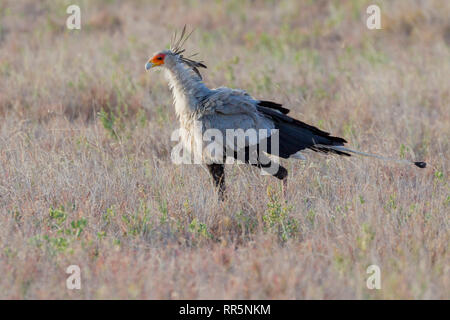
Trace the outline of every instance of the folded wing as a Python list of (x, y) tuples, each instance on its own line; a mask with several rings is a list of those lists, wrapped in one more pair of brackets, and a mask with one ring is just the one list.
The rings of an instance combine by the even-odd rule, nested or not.
[(245, 141), (244, 145), (236, 143), (235, 139), (226, 139), (226, 144), (234, 150), (247, 146), (256, 145), (262, 140), (271, 135), (271, 130), (275, 128), (273, 121), (257, 111), (257, 105), (258, 101), (255, 100), (244, 91), (225, 88), (219, 88), (203, 102), (204, 110), (201, 120), (205, 130), (212, 129), (220, 131), (224, 138), (233, 134), (237, 135), (242, 134)]
[(343, 138), (332, 136), (329, 133), (290, 117), (278, 110), (261, 105), (257, 105), (257, 110), (262, 114), (273, 122), (275, 128), (279, 130), (279, 156), (283, 158), (287, 158), (304, 149), (309, 149), (318, 152), (339, 154), (340, 155), (350, 156), (351, 154), (327, 147), (338, 146), (343, 146), (347, 141)]
[[(350, 154), (331, 147), (338, 146), (343, 146), (346, 140), (342, 138), (333, 136), (324, 131), (288, 116), (289, 110), (274, 102), (254, 99), (244, 91), (225, 88), (218, 88), (202, 102), (203, 106), (203, 111), (201, 119), (204, 129), (214, 129), (219, 131), (225, 139), (227, 145), (235, 150), (257, 144), (269, 137), (265, 143), (271, 144), (270, 135), (274, 136), (272, 129), (279, 129), (276, 136), (279, 140), (279, 145), (276, 156), (287, 158), (302, 150), (309, 149), (317, 152), (328, 153), (350, 156)], [(226, 139), (228, 129), (243, 132), (246, 144), (237, 146), (235, 140)], [(262, 129), (265, 134), (260, 134)], [(272, 153), (269, 148), (268, 153)]]

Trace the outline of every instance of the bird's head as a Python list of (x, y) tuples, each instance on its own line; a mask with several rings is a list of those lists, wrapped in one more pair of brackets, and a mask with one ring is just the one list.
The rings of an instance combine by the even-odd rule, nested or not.
[(192, 31), (186, 36), (186, 27), (185, 25), (180, 36), (177, 40), (176, 32), (172, 40), (171, 49), (169, 50), (164, 50), (156, 53), (149, 59), (145, 65), (145, 69), (148, 70), (155, 67), (165, 67), (170, 68), (172, 64), (183, 63), (189, 67), (201, 78), (202, 78), (197, 68), (207, 68), (201, 61), (196, 61), (185, 57), (181, 54), (186, 51), (182, 48), (184, 44), (189, 37), (192, 33)]
[(163, 50), (165, 51), (158, 52), (153, 55), (152, 58), (149, 59), (145, 65), (145, 69), (148, 70), (155, 67), (164, 66), (166, 62), (166, 57), (168, 61), (173, 59), (174, 54), (169, 50)]

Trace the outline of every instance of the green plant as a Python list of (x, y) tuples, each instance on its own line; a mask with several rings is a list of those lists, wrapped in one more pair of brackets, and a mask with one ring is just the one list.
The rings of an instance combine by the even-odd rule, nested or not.
[(209, 233), (206, 224), (199, 222), (195, 217), (191, 222), (188, 227), (189, 232), (207, 239), (211, 239), (213, 238), (212, 234)]
[(295, 238), (298, 231), (299, 227), (298, 221), (290, 216), (289, 214), (293, 207), (288, 205), (281, 203), (276, 195), (268, 188), (269, 201), (267, 205), (267, 210), (263, 217), (264, 224), (264, 228), (265, 232), (271, 232), (277, 235), (282, 241), (286, 241), (291, 238)]
[(141, 201), (138, 209), (132, 214), (123, 214), (121, 218), (125, 224), (127, 229), (126, 234), (134, 236), (141, 235), (145, 235), (149, 233), (152, 228), (152, 223), (150, 220), (150, 210), (144, 201)]
[(60, 228), (64, 223), (66, 221), (67, 215), (65, 212), (64, 206), (61, 206), (57, 209), (49, 208), (50, 226), (53, 228)]
[[(57, 252), (64, 252), (72, 246), (76, 241), (81, 240), (81, 237), (87, 225), (87, 219), (83, 217), (69, 221), (67, 221), (68, 215), (64, 206), (60, 205), (57, 209), (51, 208), (49, 210), (49, 218), (48, 225), (50, 228), (48, 232), (42, 235), (37, 235), (29, 238), (29, 242), (35, 246), (40, 248), (46, 245), (46, 248), (53, 254)], [(72, 208), (76, 208), (73, 205)]]
[(103, 126), (111, 136), (115, 139), (119, 138), (118, 137), (115, 127), (116, 117), (113, 112), (107, 112), (102, 108), (100, 112), (99, 111), (98, 116)]
[(237, 226), (241, 231), (242, 235), (249, 234), (253, 233), (256, 229), (258, 224), (256, 217), (250, 215), (244, 214), (246, 213), (242, 210), (241, 210), (236, 214)]

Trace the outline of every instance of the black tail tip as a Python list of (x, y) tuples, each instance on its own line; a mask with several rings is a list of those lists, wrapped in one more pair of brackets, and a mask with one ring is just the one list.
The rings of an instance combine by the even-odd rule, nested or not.
[(426, 162), (414, 162), (414, 166), (415, 165), (420, 168), (426, 168), (426, 164), (427, 166)]

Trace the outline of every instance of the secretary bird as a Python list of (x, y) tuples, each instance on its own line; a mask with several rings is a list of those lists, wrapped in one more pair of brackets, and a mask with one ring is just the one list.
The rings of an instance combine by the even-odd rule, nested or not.
[[(344, 147), (346, 140), (332, 135), (315, 127), (288, 116), (289, 110), (274, 102), (255, 99), (245, 91), (224, 87), (210, 89), (203, 83), (199, 68), (207, 68), (203, 63), (183, 56), (184, 50), (183, 45), (192, 33), (187, 34), (185, 25), (179, 38), (174, 35), (170, 49), (161, 51), (155, 54), (145, 65), (146, 70), (157, 67), (163, 68), (174, 98), (175, 111), (182, 129), (181, 140), (182, 144), (187, 151), (198, 155), (206, 165), (213, 179), (221, 200), (223, 200), (225, 185), (224, 163), (228, 157), (240, 160), (258, 167), (268, 172), (273, 166), (270, 154), (283, 158), (297, 158), (304, 159), (300, 151), (307, 149), (317, 152), (336, 154), (342, 156), (350, 156), (350, 153), (403, 163), (413, 164), (420, 168), (425, 168), (427, 163), (389, 158), (354, 150)], [(213, 128), (226, 136), (226, 131), (232, 129), (245, 131), (252, 129), (258, 132), (256, 139), (244, 138), (244, 143), (236, 144), (234, 136), (230, 145), (229, 140), (218, 145), (223, 148), (223, 152), (212, 152), (203, 147), (204, 141), (203, 133)], [(269, 173), (283, 182), (283, 189), (285, 190), (288, 172), (283, 166), (278, 165)], [(273, 137), (277, 140), (276, 150), (271, 149)], [(262, 130), (266, 130), (267, 134), (259, 134)], [(196, 128), (200, 130), (200, 135), (195, 133)], [(262, 144), (266, 145), (265, 149), (259, 148)]]

